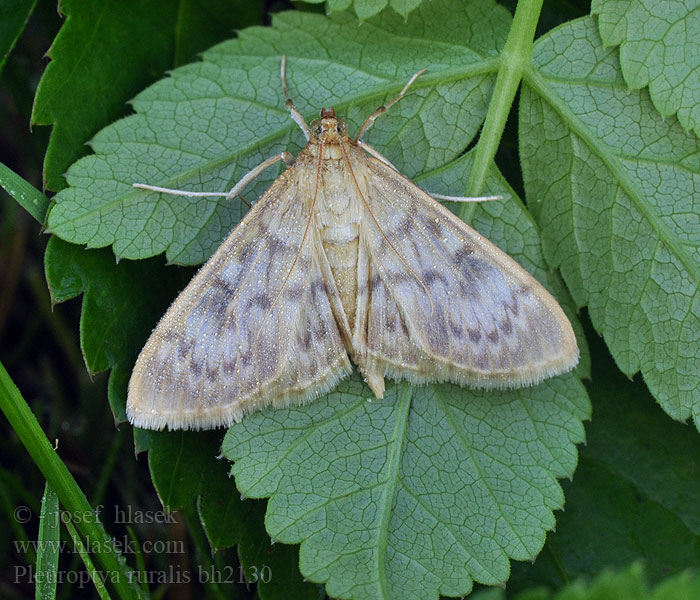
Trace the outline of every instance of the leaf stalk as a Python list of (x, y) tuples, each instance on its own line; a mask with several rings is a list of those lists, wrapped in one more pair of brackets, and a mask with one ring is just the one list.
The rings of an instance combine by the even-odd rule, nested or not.
[[(485, 181), (489, 167), (492, 162), (501, 139), (509, 113), (524, 71), (531, 68), (531, 57), (535, 32), (542, 6), (544, 0), (520, 0), (517, 5), (512, 24), (505, 44), (499, 58), (499, 68), (495, 86), (482, 131), (476, 147), (474, 163), (467, 186), (466, 196), (479, 196)], [(464, 212), (468, 207), (461, 207)]]

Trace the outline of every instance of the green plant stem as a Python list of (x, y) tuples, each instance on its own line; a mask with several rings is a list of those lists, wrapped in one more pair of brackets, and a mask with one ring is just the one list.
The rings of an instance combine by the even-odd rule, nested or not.
[(119, 597), (124, 600), (143, 597), (139, 589), (130, 582), (129, 569), (96, 516), (86, 497), (65, 465), (60, 459), (51, 445), (31, 410), (12, 381), (4, 367), (0, 362), (0, 407), (16, 433), (51, 487), (55, 490), (61, 503), (68, 513), (73, 516), (77, 526), (83, 536), (90, 541), (90, 546), (102, 567), (110, 574), (110, 578)]
[[(494, 90), (480, 137), (475, 150), (475, 159), (467, 186), (466, 196), (478, 196), (485, 182), (488, 170), (492, 162), (501, 139), (509, 113), (524, 71), (530, 67), (533, 42), (536, 28), (542, 6), (544, 0), (519, 0), (508, 37), (499, 58), (500, 65)], [(468, 205), (464, 204), (461, 211), (466, 211)]]

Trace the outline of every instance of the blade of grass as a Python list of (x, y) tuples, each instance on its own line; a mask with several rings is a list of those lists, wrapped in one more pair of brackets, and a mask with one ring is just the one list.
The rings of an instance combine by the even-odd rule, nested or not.
[(29, 493), (13, 474), (4, 469), (0, 469), (0, 507), (5, 516), (5, 522), (9, 524), (13, 532), (14, 538), (13, 543), (18, 547), (25, 549), (24, 553), (27, 558), (28, 564), (36, 563), (36, 555), (32, 546), (29, 542), (29, 538), (23, 526), (23, 519), (19, 519), (16, 512), (19, 504), (18, 497), (24, 504), (28, 508), (34, 513), (36, 508), (34, 498), (30, 497)]
[(38, 221), (42, 224), (44, 223), (50, 202), (46, 196), (24, 179), (5, 165), (0, 162), (0, 187), (4, 188), (22, 207)]
[(125, 561), (112, 542), (74, 478), (60, 459), (49, 442), (34, 415), (2, 364), (0, 362), (0, 407), (16, 433), (47, 481), (56, 492), (61, 503), (69, 513), (80, 518), (79, 529), (84, 538), (91, 540), (90, 546), (95, 550), (95, 557), (104, 570), (108, 572), (118, 595), (122, 600), (130, 600), (144, 597), (140, 589), (135, 584), (130, 570)]
[[(135, 547), (135, 555), (137, 574), (146, 574), (146, 565), (142, 549), (136, 533), (130, 525), (126, 525), (129, 536)], [(147, 578), (144, 577), (140, 584), (143, 591), (148, 593), (148, 587)]]
[(60, 549), (60, 519), (58, 503), (58, 496), (47, 481), (41, 505), (40, 522), (37, 549), (36, 579), (35, 594), (36, 600), (55, 600), (56, 596), (58, 564)]
[(102, 600), (110, 600), (110, 597), (101, 578), (100, 574), (95, 568), (75, 527), (69, 517), (65, 521), (66, 527), (72, 539), (74, 546), (81, 558), (85, 567), (89, 574), (98, 594)]
[[(125, 436), (123, 429), (117, 431), (114, 436), (107, 457), (102, 466), (99, 477), (90, 501), (91, 505), (97, 507), (102, 505), (107, 485), (115, 466), (118, 454)], [(62, 586), (59, 596), (59, 600), (69, 599), (74, 597), (73, 586), (76, 584), (70, 580), (66, 585)], [(68, 568), (70, 572), (76, 569), (81, 557), (75, 553)], [(148, 588), (142, 584), (141, 587), (147, 594)]]

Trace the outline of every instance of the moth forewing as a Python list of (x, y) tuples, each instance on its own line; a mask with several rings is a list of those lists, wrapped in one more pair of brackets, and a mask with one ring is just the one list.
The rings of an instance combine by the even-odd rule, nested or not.
[(578, 362), (578, 349), (573, 331), (567, 318), (553, 297), (520, 265), (404, 177), (379, 160), (358, 156), (356, 162), (366, 164), (366, 193), (372, 218), (363, 220), (360, 239), (369, 264), (366, 328), (367, 334), (366, 364), (359, 364), (369, 381), (379, 375), (419, 382), (447, 380), (478, 387), (514, 387), (536, 383), (545, 378), (572, 368)]
[[(377, 117), (406, 92), (416, 74), (395, 99), (368, 117), (355, 140), (348, 137), (346, 124), (327, 108), (309, 127), (294, 106), (283, 83), (288, 108), (310, 141), (294, 160), (286, 152), (270, 159), (245, 177), (227, 196), (232, 196), (264, 168), (282, 159), (288, 166), (173, 303), (151, 335), (137, 361), (129, 385), (127, 416), (134, 425), (153, 429), (208, 428), (228, 425), (259, 409), (306, 402), (327, 391), (351, 371), (349, 353), (377, 397), (383, 396), (385, 376), (414, 382), (449, 381), (477, 387), (514, 387), (531, 384), (571, 369), (578, 362), (578, 349), (571, 325), (554, 298), (516, 262), (399, 173), (386, 158), (359, 139)], [(152, 186), (140, 186), (154, 191), (178, 192)]]
[(284, 171), (181, 293), (156, 327), (138, 358), (129, 384), (127, 415), (132, 424), (146, 428), (195, 429), (228, 426), (258, 408), (305, 402), (330, 389), (352, 369), (333, 315), (314, 244), (302, 242), (308, 220), (308, 182), (312, 178), (302, 164)]

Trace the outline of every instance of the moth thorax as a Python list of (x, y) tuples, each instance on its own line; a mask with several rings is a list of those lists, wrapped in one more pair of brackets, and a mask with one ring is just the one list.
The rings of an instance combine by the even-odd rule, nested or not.
[(321, 118), (313, 121), (310, 127), (314, 138), (326, 143), (334, 143), (347, 134), (347, 125), (343, 120), (336, 118), (334, 108), (323, 108), (321, 111)]

